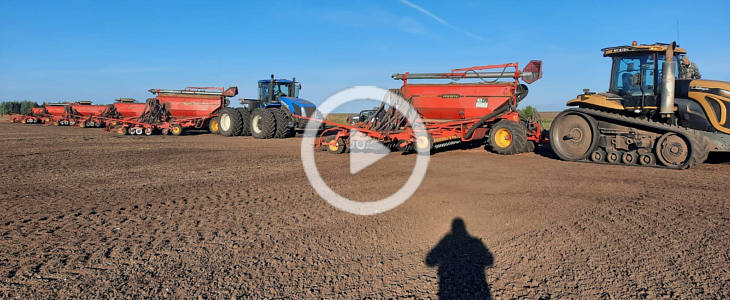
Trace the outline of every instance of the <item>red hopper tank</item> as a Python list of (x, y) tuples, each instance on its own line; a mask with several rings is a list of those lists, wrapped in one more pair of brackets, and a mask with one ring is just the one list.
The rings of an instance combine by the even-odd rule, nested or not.
[(113, 104), (115, 110), (121, 118), (129, 118), (136, 117), (140, 116), (143, 112), (145, 107), (145, 103), (123, 102), (119, 102)]
[(224, 91), (224, 88), (210, 87), (190, 87), (184, 90), (150, 90), (151, 93), (157, 94), (157, 98), (160, 103), (165, 106), (171, 117), (179, 119), (184, 118), (196, 118), (207, 117), (226, 105), (227, 97), (231, 97), (237, 95), (237, 87), (231, 87)]
[(34, 116), (40, 116), (45, 114), (45, 111), (43, 107), (38, 107), (36, 108), (32, 108), (31, 110), (31, 114)]
[(110, 108), (110, 105), (94, 105), (78, 104), (74, 104), (70, 106), (76, 114), (86, 117), (87, 116), (101, 116), (108, 112)]
[(58, 104), (46, 104), (44, 105), (45, 109), (50, 115), (58, 117), (63, 117), (67, 115), (67, 112), (69, 105), (65, 103), (60, 103)]
[[(477, 118), (490, 114), (512, 98), (516, 97), (518, 101), (527, 94), (527, 86), (518, 83), (517, 79), (521, 78), (527, 83), (532, 83), (542, 76), (541, 61), (531, 61), (521, 72), (516, 63), (508, 64), (456, 69), (449, 73), (423, 73), (417, 74), (409, 73), (392, 75), (393, 79), (405, 81), (400, 90), (404, 98), (410, 101), (412, 105), (425, 120), (459, 120)], [(444, 83), (409, 83), (407, 79), (447, 79), (458, 80), (464, 78), (478, 78), (482, 81), (467, 83), (456, 82)], [(514, 80), (505, 82), (495, 81), (500, 78), (513, 78)], [(502, 71), (488, 72), (480, 71), (487, 69), (502, 69)], [(496, 80), (484, 80), (491, 77)], [(513, 67), (515, 70), (506, 70)]]

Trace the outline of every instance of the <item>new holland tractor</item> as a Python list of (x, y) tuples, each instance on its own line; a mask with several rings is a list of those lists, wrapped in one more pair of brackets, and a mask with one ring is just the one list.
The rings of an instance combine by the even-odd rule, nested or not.
[(273, 73), (270, 79), (258, 81), (258, 99), (241, 99), (242, 107), (237, 108), (227, 107), (222, 109), (217, 120), (219, 126), (220, 134), (226, 136), (251, 136), (261, 139), (290, 137), (295, 135), (297, 131), (303, 131), (306, 126), (306, 121), (303, 117), (315, 117), (316, 107), (312, 102), (299, 98), (299, 92), (301, 88), (301, 83), (297, 82), (295, 78), (291, 80), (283, 79), (275, 79)]
[(671, 44), (640, 45), (635, 42), (628, 46), (619, 46), (602, 49), (604, 56), (612, 59), (609, 91), (600, 93), (592, 92), (587, 89), (566, 105), (577, 107), (568, 109), (555, 116), (550, 131), (550, 144), (557, 156), (566, 161), (591, 161), (597, 163), (651, 166), (681, 169), (703, 163), (711, 152), (730, 151), (730, 82), (688, 78), (674, 75), (686, 73), (687, 69), (677, 63), (686, 54), (686, 50)]

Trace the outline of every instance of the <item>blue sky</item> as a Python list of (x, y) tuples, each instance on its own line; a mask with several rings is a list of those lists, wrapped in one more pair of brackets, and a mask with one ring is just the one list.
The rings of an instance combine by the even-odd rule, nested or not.
[(730, 81), (730, 60), (727, 55), (730, 44), (730, 1), (661, 2), (643, 1), (398, 1), (229, 1), (54, 1), (44, 2), (0, 0), (0, 99), (45, 101), (90, 99), (98, 103), (110, 103), (117, 97), (132, 97), (142, 101), (151, 96), (146, 90), (153, 88), (175, 89), (201, 85), (224, 86), (238, 85), (241, 97), (255, 97), (256, 81), (268, 77), (270, 73), (287, 78), (294, 76), (303, 83), (302, 97), (317, 103), (339, 90), (356, 85), (375, 85), (387, 88), (399, 87), (400, 81), (391, 80), (390, 74), (400, 72), (443, 72), (456, 68), (518, 61), (523, 65), (532, 59), (544, 60), (544, 78), (530, 86), (530, 95), (522, 102), (546, 110), (560, 110), (568, 100), (585, 88), (604, 91), (608, 85), (609, 60), (601, 56), (600, 48), (629, 43), (633, 40), (643, 43), (679, 41), (698, 65), (705, 78)]

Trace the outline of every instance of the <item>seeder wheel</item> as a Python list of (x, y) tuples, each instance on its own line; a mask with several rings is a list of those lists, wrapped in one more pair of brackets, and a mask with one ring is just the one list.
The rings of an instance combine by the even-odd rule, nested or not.
[(526, 147), (527, 139), (526, 129), (522, 123), (504, 119), (492, 125), (489, 131), (488, 147), (495, 153), (506, 155), (516, 154), (524, 151)]
[(174, 124), (176, 125), (172, 125), (170, 131), (171, 131), (173, 135), (178, 136), (182, 134), (183, 132), (183, 128), (178, 124)]
[(344, 140), (342, 139), (338, 139), (335, 141), (330, 142), (327, 146), (327, 150), (332, 153), (339, 154), (344, 153), (346, 149), (346, 144)]
[(434, 143), (433, 139), (429, 134), (425, 133), (425, 134), (417, 136), (416, 136), (415, 144), (415, 148), (416, 152), (420, 154), (429, 155), (434, 147)]

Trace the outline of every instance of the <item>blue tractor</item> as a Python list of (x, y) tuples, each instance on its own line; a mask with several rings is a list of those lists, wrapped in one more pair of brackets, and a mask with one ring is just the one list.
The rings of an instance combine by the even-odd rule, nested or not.
[(303, 131), (306, 126), (306, 120), (298, 116), (314, 117), (316, 113), (316, 106), (312, 103), (298, 97), (302, 85), (294, 79), (290, 80), (284, 79), (275, 79), (273, 73), (270, 79), (258, 81), (258, 99), (240, 99), (243, 107), (237, 108), (226, 107), (221, 110), (219, 114), (220, 133), (225, 136), (241, 135), (246, 136), (251, 135), (257, 138), (265, 139), (272, 138), (284, 138), (294, 136), (297, 131)]

